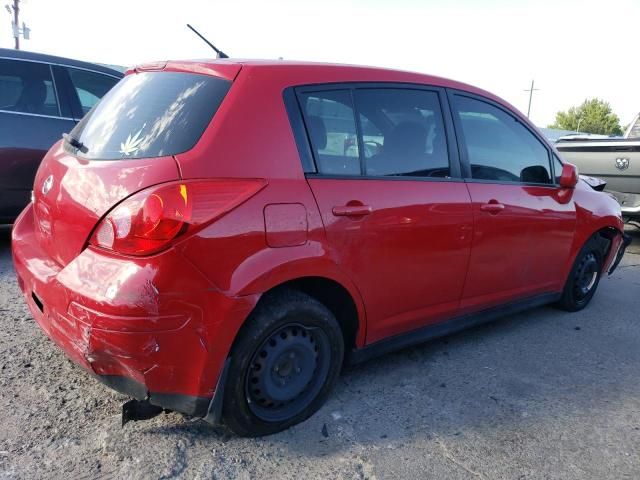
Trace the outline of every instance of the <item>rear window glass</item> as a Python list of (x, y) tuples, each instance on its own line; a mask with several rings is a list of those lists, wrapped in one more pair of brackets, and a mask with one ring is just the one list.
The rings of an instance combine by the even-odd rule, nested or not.
[(103, 97), (74, 129), (71, 134), (82, 143), (83, 147), (78, 154), (85, 158), (102, 160), (148, 158), (179, 154), (192, 148), (199, 139), (214, 115), (230, 87), (231, 82), (207, 75), (173, 72), (146, 72), (128, 75)]

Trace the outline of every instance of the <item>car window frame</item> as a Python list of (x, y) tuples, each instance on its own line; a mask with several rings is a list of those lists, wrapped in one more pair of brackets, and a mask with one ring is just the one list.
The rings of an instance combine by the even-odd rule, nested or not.
[[(426, 84), (403, 82), (374, 82), (341, 82), (291, 86), (286, 88), (283, 93), (283, 98), (305, 176), (309, 178), (364, 180), (418, 181), (453, 182), (462, 181), (462, 172), (459, 156), (458, 145), (452, 117), (447, 98), (445, 88)], [(436, 93), (440, 106), (446, 141), (449, 163), (449, 177), (428, 177), (405, 175), (386, 176), (382, 175), (362, 175), (365, 158), (365, 152), (362, 143), (362, 128), (359, 111), (356, 106), (354, 91), (364, 89), (420, 90)], [(305, 120), (300, 95), (331, 90), (345, 90), (350, 91), (352, 101), (358, 148), (358, 157), (361, 169), (361, 175), (326, 174), (319, 172)]]
[[(558, 188), (560, 184), (555, 181), (555, 175), (552, 155), (555, 153), (545, 138), (540, 134), (534, 130), (516, 113), (505, 106), (487, 97), (459, 89), (446, 88), (447, 98), (452, 119), (458, 141), (458, 147), (460, 162), (465, 182), (470, 183), (477, 183), (507, 185), (516, 185)], [(489, 105), (500, 110), (507, 115), (511, 117), (529, 132), (545, 149), (547, 153), (547, 159), (550, 176), (552, 181), (549, 183), (545, 183), (499, 180), (493, 180), (473, 178), (471, 172), (471, 166), (469, 161), (463, 129), (455, 109), (455, 96), (460, 96), (469, 98)]]
[[(75, 118), (73, 106), (68, 93), (63, 92), (67, 88), (60, 83), (60, 71), (56, 69), (64, 70), (66, 76), (67, 75), (66, 68), (73, 68), (111, 77), (119, 81), (125, 76), (123, 75), (117, 75), (89, 68), (76, 66), (65, 63), (38, 60), (30, 58), (19, 58), (0, 55), (0, 60), (11, 60), (17, 62), (23, 62), (38, 63), (49, 66), (49, 70), (51, 73), (51, 77), (53, 84), (53, 90), (56, 96), (56, 100), (58, 103), (58, 116), (50, 115), (44, 115), (37, 113), (15, 112), (7, 110), (0, 110), (0, 113), (10, 113), (16, 115), (24, 115), (33, 117), (52, 118), (63, 120), (69, 120), (76, 122), (83, 117)], [(67, 80), (71, 83), (71, 79)], [(65, 104), (63, 109), (63, 101)], [(69, 111), (69, 115), (65, 114)]]
[(72, 99), (72, 93), (70, 90), (70, 82), (65, 66), (52, 65), (52, 69), (56, 83), (58, 97), (61, 102), (61, 111), (64, 110), (64, 117), (75, 122), (78, 121), (74, 111)]
[(70, 105), (73, 117), (77, 121), (81, 120), (86, 114), (83, 109), (78, 93), (71, 77), (70, 69), (79, 70), (115, 79), (114, 85), (110, 88), (112, 88), (123, 78), (101, 72), (84, 68), (81, 68), (69, 65), (60, 65), (62, 71), (63, 69), (68, 92)]
[(36, 64), (40, 64), (48, 66), (50, 77), (52, 84), (52, 88), (57, 105), (58, 115), (51, 115), (35, 113), (11, 111), (12, 110), (4, 110), (0, 109), (0, 113), (45, 118), (68, 120), (72, 120), (74, 119), (62, 115), (62, 108), (60, 96), (58, 92), (57, 84), (53, 69), (53, 64), (46, 62), (27, 59), (7, 57), (0, 56), (0, 60), (19, 62)]

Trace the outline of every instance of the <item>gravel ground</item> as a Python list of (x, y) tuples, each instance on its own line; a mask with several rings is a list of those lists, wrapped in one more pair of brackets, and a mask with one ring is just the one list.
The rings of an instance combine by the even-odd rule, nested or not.
[(603, 281), (591, 306), (581, 313), (569, 314), (545, 307), (394, 354), (345, 371), (327, 405), (308, 421), (280, 434), (260, 439), (241, 439), (213, 429), (200, 420), (189, 420), (177, 414), (164, 414), (149, 421), (120, 425), (120, 407), (125, 398), (107, 389), (76, 367), (40, 332), (20, 298), (11, 264), (8, 232), (0, 232), (0, 478), (302, 478), (567, 479), (640, 478), (640, 266), (640, 232), (633, 229), (634, 243), (621, 268), (610, 278)]

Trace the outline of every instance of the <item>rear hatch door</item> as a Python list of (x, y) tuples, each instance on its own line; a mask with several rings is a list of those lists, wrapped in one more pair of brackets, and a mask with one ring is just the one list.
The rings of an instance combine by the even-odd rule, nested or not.
[(66, 265), (81, 252), (100, 219), (118, 203), (132, 194), (152, 185), (180, 179), (180, 173), (174, 156), (189, 150), (195, 145), (211, 121), (231, 85), (231, 80), (200, 72), (180, 71), (174, 66), (171, 71), (134, 71), (121, 80), (88, 114), (71, 132), (70, 136), (54, 145), (45, 157), (36, 176), (34, 186), (34, 208), (37, 234), (41, 247), (60, 265)]

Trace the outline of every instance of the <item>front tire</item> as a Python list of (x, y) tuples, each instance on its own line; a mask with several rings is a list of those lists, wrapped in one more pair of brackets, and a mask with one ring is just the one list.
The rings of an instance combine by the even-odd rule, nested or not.
[(564, 288), (561, 299), (558, 303), (559, 307), (567, 311), (573, 312), (581, 310), (586, 307), (591, 300), (597, 289), (602, 273), (604, 258), (602, 244), (594, 237), (588, 241), (578, 254), (570, 273)]
[(241, 331), (231, 353), (231, 361), (224, 392), (223, 421), (234, 433), (243, 436), (259, 436), (273, 434), (305, 420), (319, 409), (327, 398), (339, 375), (344, 354), (344, 342), (340, 326), (330, 310), (314, 298), (296, 290), (282, 290), (262, 299)]

